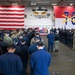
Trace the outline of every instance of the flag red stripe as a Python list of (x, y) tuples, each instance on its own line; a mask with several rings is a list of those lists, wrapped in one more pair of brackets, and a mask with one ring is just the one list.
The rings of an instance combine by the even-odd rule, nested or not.
[(9, 17), (18, 16), (20, 17), (25, 15), (23, 14), (0, 14), (0, 16), (1, 16), (5, 17), (3, 16), (7, 17), (11, 16)]
[(15, 23), (24, 23), (24, 21), (12, 21), (14, 20), (10, 21), (9, 20), (7, 21), (6, 21), (2, 20), (4, 21), (1, 20), (0, 22), (4, 22), (3, 23), (7, 22), (10, 23), (8, 22)]
[(24, 14), (24, 12), (0, 12), (0, 14)]
[(9, 19), (7, 18), (11, 19), (15, 19), (13, 18), (18, 19), (24, 19), (24, 17), (0, 17), (0, 19)]
[(0, 24), (0, 26), (24, 26), (24, 24)]
[(7, 23), (10, 22), (21, 22), (21, 23), (25, 21), (23, 20), (19, 21), (21, 20), (0, 20), (0, 22), (4, 22), (2, 23), (7, 22)]
[(9, 19), (7, 19), (3, 18), (5, 19), (0, 19), (0, 21), (4, 21), (2, 20), (7, 21), (24, 21), (24, 17), (23, 19), (14, 19), (16, 18), (12, 19), (7, 18)]
[(23, 16), (25, 14), (18, 14), (20, 13), (16, 14), (9, 14), (3, 13), (5, 14), (0, 13), (0, 15), (8, 15), (6, 16), (10, 15), (15, 16), (13, 15), (18, 16)]
[(18, 14), (14, 13), (16, 14), (10, 13), (0, 13), (0, 15), (25, 15), (22, 13), (23, 14), (16, 13)]
[(13, 5), (15, 6), (10, 5), (12, 6), (0, 6), (0, 8), (24, 8), (24, 6), (19, 6)]
[(24, 17), (24, 15), (0, 15), (0, 17)]
[(5, 25), (12, 24), (17, 25), (17, 24), (21, 25), (19, 24), (24, 24), (24, 22), (18, 22), (20, 21), (12, 22), (11, 21), (9, 22), (5, 21), (7, 22), (1, 22), (0, 20), (0, 25), (7, 24)]
[(24, 12), (24, 10), (0, 10), (0, 12), (4, 12), (2, 13), (7, 12)]
[(14, 27), (10, 28), (9, 26), (9, 28), (3, 27), (5, 28), (0, 28), (0, 30), (15, 30), (20, 29), (24, 29), (24, 27), (19, 27), (21, 28), (17, 27), (16, 28)]
[(12, 10), (8, 9), (10, 10), (0, 10), (0, 12), (8, 12), (6, 11), (14, 12), (18, 12), (16, 11), (20, 12), (24, 12), (24, 10), (16, 10), (18, 9), (14, 10), (16, 9)]
[(1, 12), (3, 10), (16, 10), (16, 11), (20, 10), (24, 10), (24, 8), (0, 8)]

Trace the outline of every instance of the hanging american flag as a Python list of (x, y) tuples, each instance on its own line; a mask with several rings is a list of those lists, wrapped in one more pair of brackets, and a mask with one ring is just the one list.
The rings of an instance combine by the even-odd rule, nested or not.
[(9, 29), (14, 28), (24, 28), (24, 6), (0, 6), (0, 29), (3, 28), (1, 29), (8, 28), (6, 29), (11, 28)]

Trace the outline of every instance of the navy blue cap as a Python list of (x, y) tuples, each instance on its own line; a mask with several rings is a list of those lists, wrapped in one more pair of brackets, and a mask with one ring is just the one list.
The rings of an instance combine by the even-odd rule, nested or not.
[(16, 38), (14, 38), (13, 41), (18, 42), (18, 39)]
[(12, 43), (10, 46), (9, 44), (7, 48), (12, 48), (12, 49), (16, 48), (16, 45)]
[(41, 38), (37, 36), (35, 36), (34, 39), (35, 41), (37, 39), (41, 41)]
[(39, 46), (44, 46), (44, 43), (41, 41), (40, 41), (36, 44)]
[(23, 34), (18, 35), (21, 36), (23, 36)]
[(23, 38), (19, 41), (23, 42), (27, 41)]

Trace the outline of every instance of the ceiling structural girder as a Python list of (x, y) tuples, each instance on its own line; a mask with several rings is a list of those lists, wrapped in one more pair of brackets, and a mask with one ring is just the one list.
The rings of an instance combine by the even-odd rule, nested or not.
[(75, 0), (0, 0), (0, 5), (10, 5), (14, 3), (16, 3), (18, 5), (31, 6), (36, 5), (34, 6), (41, 5), (53, 5), (51, 4), (56, 3), (58, 5), (68, 5), (66, 4), (70, 5), (70, 3), (74, 3), (72, 4), (75, 5)]

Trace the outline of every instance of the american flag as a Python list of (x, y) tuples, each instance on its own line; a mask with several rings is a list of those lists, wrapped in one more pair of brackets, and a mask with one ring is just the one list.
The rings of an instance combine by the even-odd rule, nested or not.
[(24, 26), (24, 6), (0, 6), (0, 29), (3, 28), (1, 29), (6, 28), (8, 29), (11, 28), (9, 29), (14, 28), (23, 28)]

